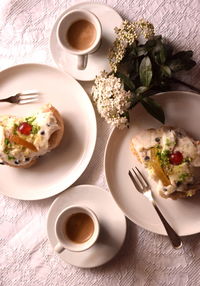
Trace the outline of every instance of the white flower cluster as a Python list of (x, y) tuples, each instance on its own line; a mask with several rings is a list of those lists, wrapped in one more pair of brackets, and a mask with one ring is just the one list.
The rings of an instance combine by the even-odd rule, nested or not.
[(131, 22), (126, 20), (122, 22), (122, 24), (120, 28), (115, 28), (115, 32), (117, 36), (110, 51), (108, 58), (109, 58), (111, 68), (115, 73), (117, 70), (118, 64), (120, 63), (123, 58), (124, 57), (127, 46), (133, 44), (134, 41), (139, 39), (141, 40), (143, 36), (145, 39), (149, 39), (150, 37), (154, 35), (154, 26), (149, 22), (144, 20), (140, 20), (135, 22)]
[(97, 105), (97, 109), (100, 114), (106, 121), (112, 125), (121, 129), (128, 126), (128, 109), (130, 108), (132, 95), (130, 91), (125, 91), (123, 84), (120, 79), (116, 77), (112, 74), (109, 75), (106, 71), (100, 73), (100, 75), (96, 77), (94, 85), (92, 89), (92, 93), (93, 99)]

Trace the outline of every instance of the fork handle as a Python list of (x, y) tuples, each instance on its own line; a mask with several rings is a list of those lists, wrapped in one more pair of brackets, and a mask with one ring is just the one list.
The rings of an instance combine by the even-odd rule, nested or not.
[(164, 217), (156, 204), (154, 200), (152, 203), (163, 224), (170, 240), (174, 248), (178, 249), (182, 247), (182, 242), (180, 238), (174, 230), (169, 224)]
[(14, 103), (12, 99), (16, 96), (11, 96), (6, 98), (0, 99), (0, 102), (7, 102)]

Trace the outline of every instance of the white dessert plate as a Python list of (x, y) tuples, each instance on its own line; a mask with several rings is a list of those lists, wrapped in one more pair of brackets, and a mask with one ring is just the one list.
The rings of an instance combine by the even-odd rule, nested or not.
[[(50, 40), (50, 48), (52, 56), (55, 62), (62, 71), (69, 73), (75, 78), (82, 81), (89, 81), (94, 80), (96, 75), (101, 71), (106, 70), (110, 70), (109, 65), (108, 58), (108, 53), (114, 41), (116, 36), (114, 30), (115, 27), (119, 27), (122, 23), (122, 19), (120, 15), (112, 8), (106, 5), (101, 4), (97, 3), (83, 2), (85, 3), (80, 3), (73, 6), (68, 9), (61, 14), (55, 23), (52, 30)], [(67, 53), (59, 44), (56, 37), (56, 32), (58, 24), (63, 15), (74, 9), (85, 9), (90, 11), (96, 15), (99, 19), (102, 26), (102, 40), (100, 48), (96, 52), (88, 56), (88, 62), (87, 66), (85, 70), (77, 70), (77, 57), (73, 55)]]
[[(161, 234), (166, 235), (165, 229), (151, 204), (144, 196), (136, 191), (128, 175), (128, 170), (137, 165), (145, 174), (145, 172), (142, 167), (130, 150), (130, 144), (132, 136), (143, 129), (152, 128), (158, 128), (161, 124), (147, 113), (141, 105), (137, 105), (131, 113), (131, 123), (129, 129), (122, 130), (114, 129), (108, 141), (105, 154), (105, 170), (108, 186), (113, 197), (126, 216), (140, 226), (150, 231)], [(157, 95), (155, 98), (162, 106), (165, 112), (166, 118), (166, 125), (174, 126), (183, 128), (190, 135), (195, 139), (200, 139), (200, 95), (190, 92), (174, 91), (176, 92), (168, 92)], [(179, 235), (188, 235), (200, 232), (200, 218), (199, 214), (200, 204), (200, 193), (191, 198), (174, 200), (170, 199), (165, 199), (159, 196), (155, 191), (156, 187), (151, 180), (148, 179), (152, 186), (157, 202), (166, 218)]]
[(0, 103), (0, 115), (7, 114), (21, 116), (29, 115), (43, 105), (49, 102), (58, 109), (65, 122), (65, 130), (63, 139), (58, 148), (38, 159), (37, 163), (29, 169), (13, 168), (0, 164), (1, 178), (0, 192), (5, 195), (18, 199), (29, 200), (43, 199), (57, 194), (67, 188), (77, 180), (87, 166), (92, 156), (95, 147), (97, 130), (95, 113), (91, 102), (87, 94), (77, 81), (70, 76), (56, 69), (49, 66), (37, 64), (25, 64), (12, 67), (0, 72), (0, 98), (5, 98), (18, 92), (30, 89), (36, 89), (41, 93), (39, 100), (35, 103), (21, 105), (6, 103)]
[(61, 259), (68, 263), (78, 267), (89, 268), (100, 266), (113, 258), (117, 253), (121, 247), (124, 241), (126, 233), (126, 220), (124, 215), (113, 199), (109, 192), (105, 191), (98, 186), (88, 185), (80, 185), (78, 186), (72, 187), (55, 199), (49, 210), (47, 222), (47, 229), (48, 237), (52, 247), (54, 248), (58, 242), (56, 236), (54, 228), (56, 218), (61, 211), (67, 207), (75, 204), (88, 207), (95, 212), (100, 223), (100, 234), (96, 243), (90, 249), (80, 252), (73, 252), (65, 249), (61, 254), (58, 254)]

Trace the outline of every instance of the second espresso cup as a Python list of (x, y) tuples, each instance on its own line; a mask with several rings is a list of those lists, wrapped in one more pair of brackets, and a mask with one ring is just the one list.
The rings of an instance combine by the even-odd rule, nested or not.
[(100, 22), (98, 18), (94, 14), (87, 10), (81, 9), (77, 9), (69, 12), (63, 16), (58, 24), (57, 33), (57, 39), (59, 43), (67, 52), (77, 56), (77, 68), (81, 70), (85, 69), (87, 65), (88, 55), (95, 52), (99, 48), (101, 40), (102, 31)]
[(62, 211), (59, 215), (56, 221), (55, 226), (55, 231), (58, 242), (54, 250), (59, 253), (66, 249), (72, 251), (83, 251), (91, 247), (96, 241), (98, 237), (100, 228), (98, 220), (96, 216), (92, 210), (87, 207), (79, 206), (71, 206)]

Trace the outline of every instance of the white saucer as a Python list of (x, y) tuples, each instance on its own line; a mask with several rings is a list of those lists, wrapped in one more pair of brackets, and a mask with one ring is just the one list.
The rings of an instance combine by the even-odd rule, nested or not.
[[(52, 56), (55, 62), (62, 71), (69, 73), (75, 78), (82, 81), (89, 81), (94, 80), (96, 75), (98, 75), (100, 71), (106, 70), (110, 70), (109, 63), (107, 58), (109, 50), (112, 44), (115, 39), (115, 35), (114, 28), (120, 26), (122, 22), (121, 16), (114, 10), (108, 6), (96, 3), (80, 3), (71, 7), (61, 14), (54, 25), (51, 33), (50, 42), (50, 48)], [(93, 54), (89, 55), (88, 60), (88, 64), (85, 70), (77, 70), (77, 57), (73, 55), (67, 53), (58, 43), (56, 36), (56, 31), (58, 23), (62, 16), (68, 12), (74, 9), (79, 9), (79, 8), (88, 10), (94, 13), (99, 19), (101, 23), (102, 27), (102, 42), (100, 48)]]
[(81, 252), (73, 252), (65, 250), (60, 254), (58, 254), (64, 261), (78, 267), (89, 268), (100, 266), (113, 258), (121, 247), (124, 241), (126, 233), (126, 220), (124, 215), (110, 195), (110, 193), (105, 191), (99, 187), (91, 185), (80, 185), (68, 189), (57, 198), (55, 200), (51, 206), (48, 214), (47, 225), (47, 229), (48, 237), (52, 247), (54, 248), (57, 243), (56, 234), (55, 236), (54, 226), (57, 215), (65, 208), (74, 204), (86, 206), (93, 210), (96, 214), (100, 223), (100, 236), (96, 243), (88, 250)]

